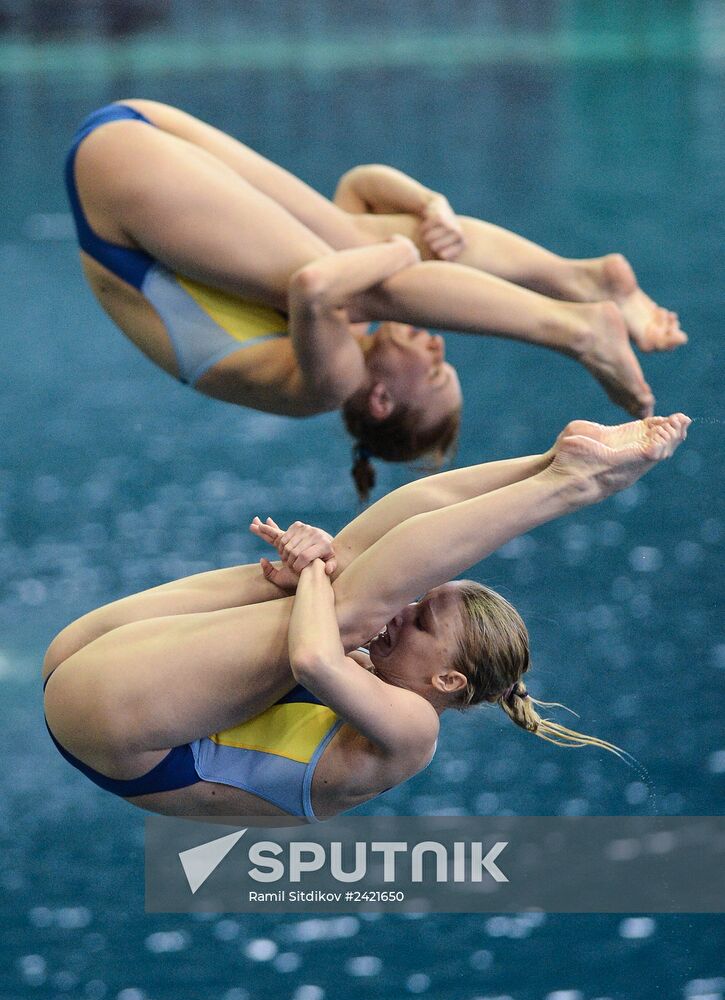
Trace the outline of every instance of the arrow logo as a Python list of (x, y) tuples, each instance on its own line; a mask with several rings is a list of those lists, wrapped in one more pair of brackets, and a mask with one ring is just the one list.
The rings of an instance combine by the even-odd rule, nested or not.
[(240, 831), (200, 845), (182, 852), (178, 855), (188, 882), (192, 895), (198, 890), (218, 866), (244, 834), (247, 828)]

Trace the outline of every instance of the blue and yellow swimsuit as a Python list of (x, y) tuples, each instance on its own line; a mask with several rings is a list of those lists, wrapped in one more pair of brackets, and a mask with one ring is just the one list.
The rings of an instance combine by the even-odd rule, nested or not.
[(146, 252), (123, 247), (100, 238), (90, 227), (80, 201), (75, 178), (75, 158), (81, 142), (97, 128), (108, 122), (123, 120), (136, 120), (155, 127), (143, 114), (125, 105), (113, 104), (94, 112), (82, 124), (72, 141), (65, 168), (66, 185), (81, 249), (103, 266), (141, 292), (160, 317), (170, 338), (176, 358), (181, 382), (193, 386), (215, 364), (236, 351), (266, 340), (287, 335), (287, 321), (282, 314), (271, 308), (239, 298), (170, 272)]
[(100, 787), (122, 797), (132, 797), (183, 788), (203, 780), (237, 787), (260, 797), (290, 814), (316, 820), (311, 801), (311, 788), (316, 766), (324, 751), (343, 723), (339, 717), (302, 686), (298, 685), (268, 709), (240, 725), (174, 748), (150, 771), (136, 779), (120, 780), (107, 777), (80, 761), (61, 745), (49, 729), (52, 740), (63, 757)]

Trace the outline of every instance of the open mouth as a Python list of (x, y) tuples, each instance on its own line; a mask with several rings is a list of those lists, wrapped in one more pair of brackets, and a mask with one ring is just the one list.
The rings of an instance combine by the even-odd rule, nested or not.
[(384, 646), (391, 649), (392, 641), (388, 624), (386, 624), (380, 632), (373, 638), (372, 642), (380, 642)]

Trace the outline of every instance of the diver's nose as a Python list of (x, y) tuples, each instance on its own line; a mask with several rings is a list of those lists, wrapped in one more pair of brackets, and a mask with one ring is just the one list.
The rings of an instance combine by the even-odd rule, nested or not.
[(435, 355), (438, 362), (442, 362), (445, 358), (445, 343), (444, 338), (439, 334), (431, 335), (430, 348)]

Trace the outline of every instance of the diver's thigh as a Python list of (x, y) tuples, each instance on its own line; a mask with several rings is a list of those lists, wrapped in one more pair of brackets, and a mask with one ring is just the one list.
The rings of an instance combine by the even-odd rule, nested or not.
[(122, 230), (127, 242), (140, 247), (170, 269), (238, 295), (246, 295), (284, 307), (289, 278), (299, 267), (331, 251), (328, 245), (279, 204), (255, 188), (210, 153), (186, 141), (143, 122), (124, 120), (106, 124), (83, 140), (76, 157), (76, 176), (80, 197), (92, 228), (108, 238), (102, 227), (110, 222)]
[(46, 689), (46, 715), (57, 740), (82, 759), (100, 742), (116, 751), (148, 752), (179, 745), (240, 723), (266, 709), (295, 685), (288, 662), (287, 630), (292, 600), (283, 599), (266, 604), (135, 621), (103, 634), (63, 661), (53, 672)]
[(42, 674), (43, 681), (65, 660), (86, 645), (108, 632), (136, 621), (218, 610), (252, 603), (248, 583), (250, 566), (239, 566), (210, 571), (171, 581), (119, 599), (88, 612), (65, 627), (51, 642), (45, 655)]
[(369, 243), (372, 238), (351, 216), (293, 174), (226, 133), (176, 108), (156, 102), (136, 99), (122, 102), (135, 108), (164, 130), (188, 141), (212, 154), (258, 190), (274, 200), (335, 249), (343, 249)]

